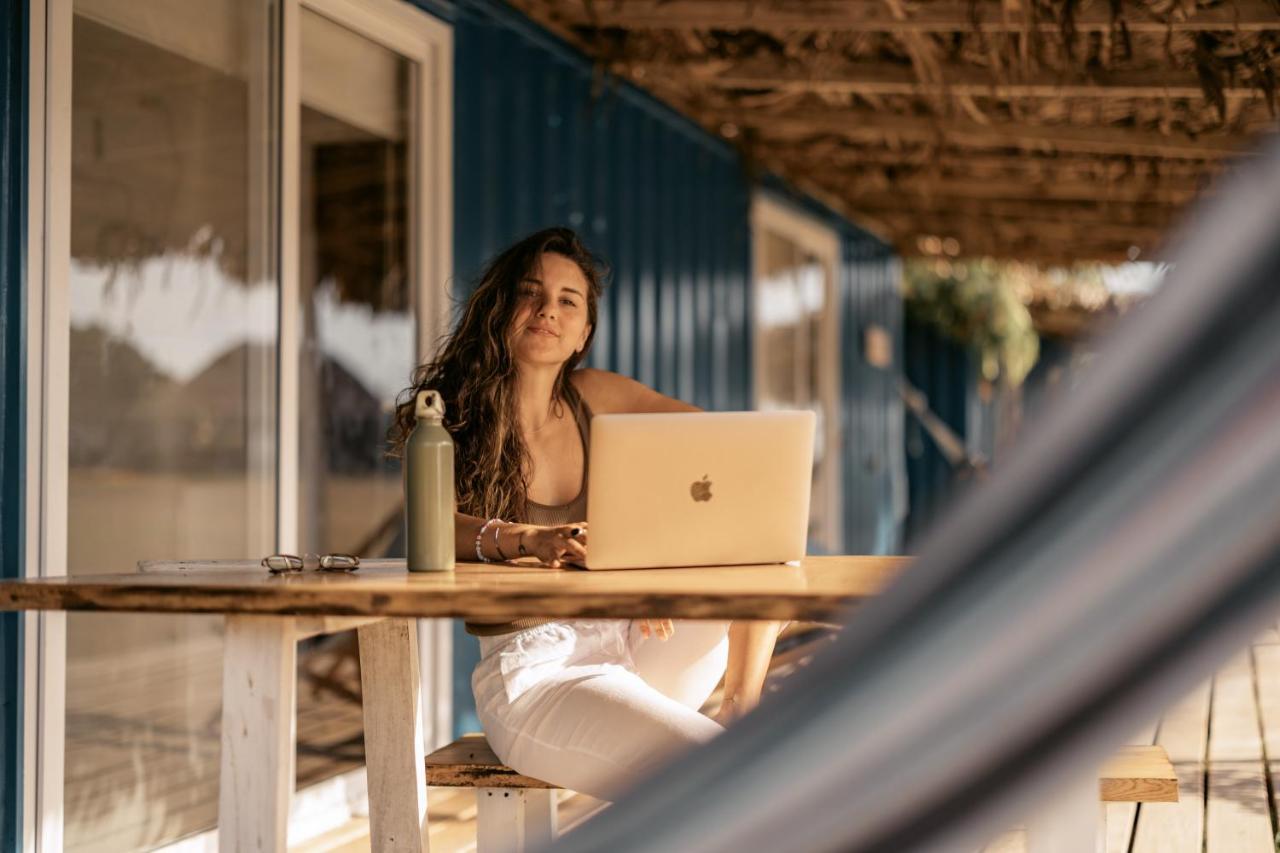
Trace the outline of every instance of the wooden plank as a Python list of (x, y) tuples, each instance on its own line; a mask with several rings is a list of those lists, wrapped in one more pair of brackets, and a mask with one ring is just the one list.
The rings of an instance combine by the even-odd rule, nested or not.
[(1157, 745), (1126, 745), (1111, 756), (1104, 764), (1099, 774), (1100, 796), (1103, 802), (1178, 802), (1178, 779), (1164, 747)]
[(1215, 676), (1209, 746), (1208, 781), (1206, 816), (1206, 853), (1234, 853), (1275, 850), (1265, 775), (1257, 705), (1255, 699), (1252, 660), (1246, 651), (1234, 659)]
[(495, 755), (482, 734), (472, 732), (428, 755), (425, 762), (428, 784), (433, 786), (454, 787), (526, 788), (554, 788), (558, 786), (519, 774), (504, 765)]
[[(1107, 802), (1102, 805), (1105, 817), (1105, 853), (1129, 853), (1136, 822), (1139, 806), (1138, 802)], [(1158, 727), (1158, 720), (1143, 725), (1129, 740), (1129, 744), (1148, 746), (1154, 743)], [(1167, 750), (1164, 754), (1167, 762)], [(1172, 762), (1168, 764), (1172, 771)]]
[(1266, 757), (1266, 769), (1271, 785), (1273, 811), (1280, 813), (1280, 746), (1280, 644), (1267, 641), (1254, 646), (1253, 650), (1257, 692), (1264, 750)]
[[(560, 24), (581, 27), (616, 27), (631, 30), (748, 29), (788, 32), (811, 30), (829, 32), (945, 33), (973, 31), (1021, 33), (1028, 29), (1057, 34), (1063, 25), (1056, 15), (1024, 15), (1021, 6), (982, 0), (976, 3), (939, 0), (915, 5), (905, 17), (896, 16), (880, 0), (811, 0), (790, 4), (745, 0), (628, 0), (624, 3), (563, 3), (548, 7), (530, 0), (515, 0), (514, 5), (536, 15), (550, 16)], [(1255, 0), (1240, 0), (1211, 8), (1179, 7), (1166, 20), (1128, 2), (1123, 8), (1124, 27), (1131, 33), (1191, 32), (1212, 29), (1252, 32), (1280, 29), (1280, 19), (1273, 7)], [(1078, 32), (1110, 32), (1116, 24), (1107, 5), (1096, 3), (1076, 9), (1072, 24)]]
[(994, 120), (987, 124), (957, 119), (939, 119), (848, 110), (756, 110), (748, 112), (727, 112), (709, 113), (703, 117), (718, 125), (728, 122), (757, 129), (765, 137), (791, 138), (822, 133), (879, 141), (889, 137), (907, 140), (947, 140), (955, 144), (977, 147), (1005, 147), (1018, 145), (1086, 153), (1200, 159), (1217, 159), (1243, 153), (1258, 140), (1254, 137), (1219, 135), (1190, 136), (1124, 128), (1037, 124)]
[(219, 849), (225, 853), (284, 850), (286, 846), (288, 817), (295, 776), (296, 645), (292, 619), (247, 615), (228, 615), (223, 683), (219, 812)]
[[(1195, 198), (1200, 192), (1197, 182), (1184, 180), (1167, 180), (1152, 182), (1141, 180), (1108, 182), (1081, 180), (1044, 180), (1007, 178), (997, 179), (966, 179), (917, 177), (894, 180), (883, 187), (874, 186), (870, 180), (861, 179), (849, 182), (844, 193), (852, 205), (859, 206), (865, 203), (869, 208), (880, 208), (905, 201), (904, 196), (945, 199), (1041, 200), (1046, 201), (1090, 202), (1102, 205), (1112, 202), (1181, 205)], [(829, 177), (838, 180), (841, 176), (837, 174)]]
[(30, 609), (147, 612), (251, 613), (314, 616), (470, 617), (486, 621), (528, 617), (577, 618), (618, 618), (649, 617), (843, 621), (851, 605), (876, 594), (912, 560), (906, 557), (839, 556), (805, 558), (798, 567), (786, 564), (650, 570), (602, 571), (558, 570), (511, 564), (498, 566), (461, 563), (454, 572), (407, 573), (402, 560), (385, 568), (362, 566), (359, 571), (343, 575), (314, 573), (274, 576), (258, 568), (40, 578), (0, 582), (0, 610)]
[(300, 640), (316, 636), (338, 633), (365, 626), (382, 619), (375, 616), (360, 617), (306, 616), (297, 618), (296, 636)]
[(359, 638), (372, 849), (376, 851), (406, 851), (420, 853), (429, 848), (426, 842), (427, 798), (424, 761), (424, 742), (416, 625), (413, 619), (386, 619), (359, 628)]
[[(996, 98), (1105, 98), (1124, 99), (1147, 98), (1204, 100), (1204, 85), (1194, 73), (1164, 69), (1153, 71), (1096, 71), (1085, 75), (1029, 74), (1013, 80), (1000, 78), (989, 69), (953, 63), (940, 65), (938, 82), (923, 81), (909, 64), (878, 62), (826, 62), (809, 66), (781, 59), (759, 60), (731, 63), (716, 60), (696, 59), (684, 61), (661, 61), (621, 60), (609, 66), (614, 72), (637, 81), (649, 81), (664, 75), (680, 82), (694, 80), (703, 85), (721, 89), (773, 90), (777, 92), (885, 96), (958, 96)], [(1222, 97), (1245, 99), (1263, 98), (1263, 92), (1256, 86), (1223, 84)]]
[(1207, 747), (1211, 683), (1207, 682), (1194, 690), (1166, 713), (1159, 726), (1156, 742), (1165, 748), (1179, 778), (1179, 802), (1142, 804), (1138, 811), (1132, 847), (1133, 853), (1202, 853), (1204, 833), (1204, 764)]

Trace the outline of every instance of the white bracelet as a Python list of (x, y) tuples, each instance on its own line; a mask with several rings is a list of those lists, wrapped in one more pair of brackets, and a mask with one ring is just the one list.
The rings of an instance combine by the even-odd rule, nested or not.
[(495, 562), (485, 557), (482, 552), (482, 538), (488, 527), (500, 521), (497, 517), (488, 519), (483, 525), (478, 533), (475, 542), (475, 549), (478, 560), (484, 563), (491, 563)]

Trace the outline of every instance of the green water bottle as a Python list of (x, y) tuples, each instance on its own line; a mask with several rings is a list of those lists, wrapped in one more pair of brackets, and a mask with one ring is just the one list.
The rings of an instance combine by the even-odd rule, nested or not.
[(454, 444), (443, 424), (444, 404), (438, 392), (425, 389), (417, 394), (415, 408), (416, 424), (406, 443), (404, 454), (408, 569), (415, 572), (453, 570), (455, 565), (454, 515), (455, 511), (454, 474)]

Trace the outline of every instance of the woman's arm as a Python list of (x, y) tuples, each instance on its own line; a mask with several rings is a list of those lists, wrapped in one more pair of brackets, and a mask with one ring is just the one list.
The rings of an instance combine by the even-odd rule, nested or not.
[(700, 408), (660, 393), (637, 381), (612, 372), (591, 368), (575, 370), (570, 378), (595, 414), (632, 413), (665, 413), (700, 412)]
[[(586, 523), (551, 527), (514, 523), (499, 522), (491, 525), (485, 531), (480, 544), (482, 555), (487, 559), (497, 561), (505, 559), (510, 560), (525, 556), (535, 557), (548, 566), (559, 567), (562, 562), (581, 562), (585, 559)], [(455, 511), (455, 560), (476, 562), (476, 538), (487, 520)], [(582, 531), (576, 537), (571, 533), (575, 529)], [(525, 549), (523, 555), (520, 550), (522, 543)]]

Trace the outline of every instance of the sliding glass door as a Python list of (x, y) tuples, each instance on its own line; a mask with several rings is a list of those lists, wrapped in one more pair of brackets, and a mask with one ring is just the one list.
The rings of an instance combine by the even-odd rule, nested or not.
[[(43, 164), (51, 189), (31, 227), (48, 230), (48, 255), (30, 274), (48, 308), (40, 338), (45, 374), (34, 400), (55, 423), (65, 410), (65, 434), (54, 428), (38, 450), (51, 477), (30, 500), (49, 539), (34, 575), (132, 573), (140, 560), (253, 559), (280, 549), (386, 555), (402, 553), (399, 470), (383, 456), (394, 398), (445, 323), (451, 208), (449, 170), (451, 50), (447, 28), (397, 0), (47, 0), (47, 42), (39, 52), (50, 109)], [(40, 654), (38, 744), (41, 836), (82, 852), (151, 848), (212, 828), (217, 822), (222, 626), (219, 616), (71, 614), (46, 620)], [(302, 785), (361, 765), (359, 677), (341, 666), (354, 642), (311, 643), (300, 656), (298, 780)]]
[[(67, 568), (70, 575), (134, 571), (138, 559), (234, 558), (271, 551), (275, 538), (276, 333), (279, 295), (271, 220), (277, 205), (271, 100), (271, 7), (255, 0), (221, 0), (191, 4), (77, 0), (73, 3), (69, 297), (70, 328), (67, 535)], [(139, 850), (216, 822), (222, 625), (219, 617), (71, 613), (67, 620), (65, 791), (66, 850)]]

